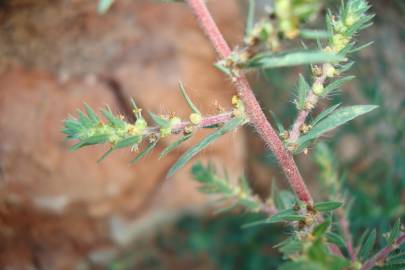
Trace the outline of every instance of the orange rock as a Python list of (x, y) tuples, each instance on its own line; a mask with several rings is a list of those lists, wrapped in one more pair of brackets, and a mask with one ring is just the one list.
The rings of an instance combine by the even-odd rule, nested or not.
[[(185, 5), (150, 4), (145, 1), (118, 1), (106, 16), (96, 15), (94, 5), (86, 1), (73, 1), (69, 10), (64, 1), (22, 1), (19, 5), (6, 7), (7, 13), (0, 14), (3, 24), (14, 30), (10, 32), (3, 26), (0, 30), (0, 54), (4, 60), (0, 64), (3, 71), (0, 77), (0, 224), (0, 266), (12, 266), (18, 269), (34, 265), (46, 265), (51, 269), (73, 269), (87, 257), (97, 260), (97, 252), (108, 252), (117, 244), (123, 244), (162, 218), (185, 209), (204, 205), (208, 198), (196, 192), (196, 183), (190, 179), (189, 165), (169, 180), (165, 180), (165, 172), (186, 147), (195, 143), (206, 135), (207, 131), (200, 132), (195, 138), (162, 160), (158, 160), (157, 150), (133, 167), (127, 163), (133, 155), (125, 150), (113, 154), (100, 165), (95, 162), (106, 149), (99, 147), (90, 147), (71, 153), (61, 131), (63, 119), (86, 102), (96, 109), (108, 103), (115, 112), (128, 112), (127, 102), (132, 95), (144, 109), (160, 113), (174, 112), (185, 118), (190, 113), (177, 88), (178, 79), (184, 81), (190, 95), (204, 113), (216, 113), (219, 105), (228, 109), (233, 91), (223, 75), (211, 66), (216, 58), (209, 44), (201, 33)], [(199, 160), (213, 160), (236, 176), (243, 168), (243, 152), (241, 132), (226, 135), (199, 155)], [(238, 17), (236, 5), (229, 0), (212, 3), (214, 14), (230, 37), (235, 37), (235, 22)], [(161, 142), (158, 151), (162, 149), (171, 139)]]

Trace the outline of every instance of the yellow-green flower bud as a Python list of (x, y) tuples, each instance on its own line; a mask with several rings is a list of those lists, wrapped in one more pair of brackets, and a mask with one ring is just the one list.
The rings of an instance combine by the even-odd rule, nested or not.
[(170, 126), (172, 127), (181, 123), (181, 119), (178, 117), (172, 117), (170, 120)]
[(335, 34), (332, 39), (333, 46), (335, 51), (338, 52), (345, 48), (348, 43), (349, 43), (350, 39), (347, 37), (341, 34)]
[(332, 78), (337, 75), (337, 72), (335, 68), (331, 65), (327, 65), (325, 69), (325, 72), (327, 77)]
[(192, 124), (197, 125), (201, 123), (202, 118), (201, 114), (197, 113), (193, 113), (191, 114), (190, 114), (189, 118)]
[(346, 17), (345, 21), (345, 25), (349, 27), (353, 25), (357, 21), (355, 17), (351, 15), (350, 15)]
[(141, 130), (146, 128), (147, 126), (147, 122), (144, 120), (146, 119), (140, 118), (136, 120), (135, 124), (136, 128), (141, 129)]
[(324, 87), (323, 84), (316, 82), (315, 82), (312, 87), (312, 89), (315, 94), (319, 96), (322, 95), (323, 91), (324, 91)]

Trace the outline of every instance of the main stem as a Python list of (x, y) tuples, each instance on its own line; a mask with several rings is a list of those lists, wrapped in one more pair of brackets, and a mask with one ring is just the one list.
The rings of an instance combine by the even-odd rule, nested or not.
[[(285, 149), (284, 145), (271, 125), (268, 121), (257, 100), (245, 76), (242, 74), (232, 78), (233, 83), (241, 99), (244, 103), (247, 115), (249, 120), (276, 157), (283, 171), (287, 178), (292, 189), (300, 200), (312, 205), (313, 200), (292, 156), (290, 152)], [(217, 26), (203, 0), (186, 0), (188, 4), (193, 11), (201, 27), (210, 40), (217, 53), (221, 59), (227, 58), (231, 54), (231, 50)]]

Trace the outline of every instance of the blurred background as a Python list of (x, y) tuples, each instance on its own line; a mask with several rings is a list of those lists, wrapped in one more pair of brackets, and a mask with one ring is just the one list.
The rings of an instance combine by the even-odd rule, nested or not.
[[(178, 79), (183, 81), (191, 97), (205, 114), (212, 114), (223, 108), (228, 108), (233, 91), (229, 81), (211, 65), (217, 59), (210, 45), (202, 34), (186, 5), (143, 0), (117, 0), (105, 15), (97, 14), (97, 1), (72, 0), (1, 0), (0, 5), (0, 269), (276, 269), (281, 259), (273, 246), (284, 238), (287, 229), (276, 225), (241, 229), (242, 225), (257, 217), (238, 211), (214, 215), (215, 207), (214, 199), (199, 194), (187, 166), (171, 180), (164, 180), (165, 172), (187, 146), (207, 135), (202, 131), (187, 145), (159, 161), (157, 150), (133, 167), (128, 164), (132, 154), (125, 150), (112, 155), (100, 165), (95, 162), (105, 150), (101, 147), (87, 148), (71, 154), (61, 131), (63, 119), (72, 114), (86, 102), (96, 109), (109, 104), (114, 111), (130, 117), (129, 97), (134, 97), (142, 108), (161, 113), (175, 112), (180, 116), (188, 116), (188, 110), (177, 88)], [(334, 163), (350, 196), (356, 199), (351, 214), (355, 221), (350, 225), (354, 235), (366, 227), (376, 227), (384, 231), (392, 220), (405, 215), (405, 90), (405, 2), (401, 0), (372, 0), (371, 4), (376, 15), (375, 24), (360, 35), (360, 44), (375, 40), (374, 45), (354, 56), (356, 64), (352, 71), (357, 78), (345, 86), (340, 94), (321, 104), (325, 106), (330, 102), (349, 104), (378, 104), (379, 110), (346, 125), (325, 139), (335, 157)], [(202, 153), (196, 160), (213, 161), (218, 167), (225, 167), (233, 179), (246, 173), (256, 193), (264, 197), (268, 195), (272, 180), (284, 187), (284, 179), (272, 156), (250, 128), (226, 135)], [(294, 120), (293, 91), (300, 68), (270, 70), (250, 75), (251, 83), (266, 112), (275, 111), (286, 126)], [(243, 36), (247, 0), (208, 1), (209, 7), (229, 43), (236, 46)], [(318, 199), (322, 199), (315, 150), (310, 148), (310, 154), (296, 157), (302, 172)], [(339, 1), (325, 1), (325, 6), (335, 6)], [(169, 139), (159, 146), (161, 150), (169, 143)], [(257, 17), (264, 9), (259, 4)]]

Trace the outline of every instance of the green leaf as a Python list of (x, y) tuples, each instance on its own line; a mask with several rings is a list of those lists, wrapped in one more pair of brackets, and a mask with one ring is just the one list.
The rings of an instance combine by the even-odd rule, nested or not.
[(119, 117), (114, 116), (110, 109), (108, 107), (106, 108), (101, 110), (101, 111), (104, 116), (110, 123), (112, 125), (116, 127), (123, 127), (125, 124), (125, 122), (118, 118)]
[(234, 118), (228, 122), (223, 126), (212, 133), (206, 137), (197, 144), (187, 150), (174, 164), (167, 173), (167, 177), (170, 177), (181, 168), (192, 158), (196, 155), (202, 150), (214, 141), (223, 135), (231, 131), (244, 123), (245, 119), (241, 118)]
[(313, 233), (312, 233), (315, 238), (318, 239), (327, 232), (328, 229), (331, 224), (332, 223), (328, 220), (320, 224), (314, 228)]
[(331, 130), (361, 115), (369, 112), (377, 108), (379, 106), (371, 105), (359, 105), (355, 106), (341, 108), (335, 111), (326, 118), (321, 121), (311, 129), (308, 133), (304, 135), (299, 138), (298, 143), (300, 145), (310, 140), (314, 139)]
[(325, 96), (332, 92), (333, 91), (338, 89), (345, 83), (355, 78), (355, 76), (347, 76), (336, 80), (325, 87), (323, 92), (322, 95)]
[(340, 105), (340, 103), (335, 105), (334, 105), (326, 109), (320, 113), (318, 115), (311, 123), (311, 124), (313, 127), (322, 120), (336, 110)]
[(97, 8), (98, 13), (103, 14), (105, 14), (107, 12), (114, 2), (114, 0), (99, 0), (99, 2)]
[(132, 145), (140, 143), (142, 140), (142, 136), (131, 136), (129, 137), (119, 141), (115, 144), (114, 149), (118, 149), (123, 148), (128, 146), (132, 146)]
[(307, 95), (310, 89), (310, 85), (307, 82), (302, 74), (300, 74), (297, 86), (297, 109), (299, 110), (303, 110), (305, 107), (305, 103)]
[(359, 252), (359, 257), (364, 259), (367, 258), (375, 243), (376, 237), (376, 231), (375, 229), (371, 231), (361, 248)]
[(346, 245), (346, 244), (343, 238), (339, 235), (335, 233), (331, 232), (327, 232), (325, 235), (326, 238), (328, 242), (332, 243), (340, 247), (345, 247)]
[(144, 157), (146, 155), (151, 152), (156, 145), (158, 141), (159, 140), (155, 140), (154, 142), (148, 144), (148, 146), (142, 151), (132, 160), (130, 161), (132, 162), (129, 163), (134, 164)]
[(321, 30), (303, 29), (301, 29), (300, 32), (300, 37), (304, 39), (326, 39), (329, 37), (329, 33), (327, 31)]
[(252, 30), (254, 25), (255, 7), (255, 0), (249, 0), (248, 8), (248, 12), (246, 21), (246, 25), (245, 36), (248, 36)]
[(289, 262), (285, 263), (280, 267), (277, 269), (282, 270), (327, 270), (327, 268), (321, 264), (317, 262), (303, 261), (298, 261), (296, 262)]
[(398, 219), (396, 223), (394, 225), (387, 240), (388, 244), (389, 245), (390, 245), (394, 244), (395, 240), (399, 237), (400, 233), (400, 229), (401, 225), (400, 219)]
[(183, 84), (180, 80), (179, 82), (179, 88), (183, 97), (186, 101), (191, 110), (195, 113), (201, 114), (197, 107), (196, 107), (187, 94)]
[(149, 112), (150, 115), (153, 121), (160, 127), (164, 128), (168, 128), (170, 125), (170, 121), (160, 116), (153, 113), (154, 112)]
[(100, 163), (112, 153), (115, 149), (112, 147), (104, 153), (97, 161), (97, 163)]
[(82, 140), (78, 143), (74, 145), (70, 148), (70, 151), (74, 151), (85, 146), (97, 144), (101, 144), (105, 143), (108, 139), (108, 136), (104, 134), (102, 135), (98, 135), (92, 136), (88, 138)]
[(85, 109), (89, 118), (92, 122), (94, 124), (98, 124), (99, 122), (99, 118), (90, 106), (86, 103), (84, 103)]
[(279, 212), (273, 215), (269, 218), (267, 219), (267, 223), (273, 223), (289, 221), (299, 221), (305, 218), (304, 216), (298, 215), (294, 209), (290, 208), (288, 209), (279, 211)]
[(303, 50), (299, 51), (295, 51), (278, 53), (266, 53), (260, 54), (255, 57), (246, 63), (243, 68), (264, 68), (262, 69), (271, 68), (286, 67), (291, 66), (311, 64), (322, 63), (327, 63), (343, 61), (345, 58), (339, 55), (318, 50), (311, 51), (309, 50)]
[(169, 145), (160, 153), (159, 158), (160, 159), (164, 157), (166, 155), (172, 151), (182, 143), (188, 140), (192, 135), (193, 134), (190, 134), (183, 136), (171, 144)]
[(326, 202), (321, 202), (315, 203), (314, 207), (317, 211), (321, 212), (325, 212), (334, 210), (342, 206), (342, 202), (332, 201), (328, 201)]

